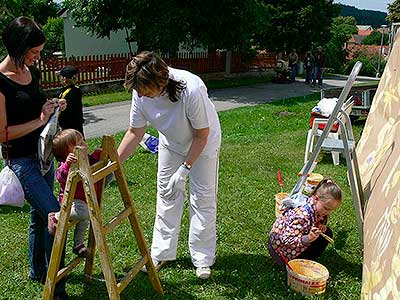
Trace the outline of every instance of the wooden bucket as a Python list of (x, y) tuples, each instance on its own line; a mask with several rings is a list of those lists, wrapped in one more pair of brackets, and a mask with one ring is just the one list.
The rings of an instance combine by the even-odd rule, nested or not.
[(282, 215), (282, 211), (281, 208), (283, 199), (289, 197), (289, 193), (284, 192), (280, 192), (275, 195), (275, 212), (276, 218), (280, 217)]
[(310, 174), (307, 178), (304, 188), (304, 194), (309, 195), (311, 195), (312, 194), (319, 183), (321, 181), (324, 179), (323, 175), (322, 175), (318, 173), (310, 173)]
[(329, 276), (329, 272), (326, 267), (318, 263), (311, 260), (301, 259), (295, 259), (288, 262), (288, 263), (293, 270), (286, 266), (288, 282), (288, 285), (295, 291), (303, 295), (308, 296), (325, 293), (326, 288), (327, 280)]

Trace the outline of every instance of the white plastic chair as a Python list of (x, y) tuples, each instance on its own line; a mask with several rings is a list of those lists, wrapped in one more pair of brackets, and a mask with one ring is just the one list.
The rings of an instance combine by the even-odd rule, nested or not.
[[(313, 150), (314, 142), (315, 137), (319, 138), (322, 134), (322, 130), (318, 129), (318, 125), (323, 124), (327, 125), (328, 119), (315, 118), (313, 122), (312, 128), (308, 130), (306, 145), (304, 160), (305, 164)], [(349, 115), (352, 109), (354, 102), (351, 96), (343, 105), (338, 115), (338, 119), (343, 120), (343, 112)], [(332, 151), (332, 158), (334, 165), (339, 165), (340, 162), (339, 157), (339, 152)], [(339, 140), (340, 127), (337, 132), (331, 132), (328, 134), (328, 138), (335, 139)]]

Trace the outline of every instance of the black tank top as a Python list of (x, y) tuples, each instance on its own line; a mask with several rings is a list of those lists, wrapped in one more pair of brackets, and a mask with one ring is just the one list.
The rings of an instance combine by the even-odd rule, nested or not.
[[(39, 72), (36, 68), (30, 67), (29, 69), (31, 73), (32, 79), (30, 83), (26, 85), (20, 84), (12, 80), (0, 72), (0, 92), (4, 95), (6, 108), (7, 121), (7, 125), (10, 126), (22, 124), (38, 118), (40, 115), (42, 107), (46, 100), (46, 99), (39, 86)], [(36, 155), (38, 150), (38, 141), (40, 134), (44, 127), (44, 125), (22, 137), (8, 141), (9, 153), (9, 158), (17, 158), (32, 155)], [(3, 157), (6, 157), (6, 146), (3, 142), (2, 151)]]

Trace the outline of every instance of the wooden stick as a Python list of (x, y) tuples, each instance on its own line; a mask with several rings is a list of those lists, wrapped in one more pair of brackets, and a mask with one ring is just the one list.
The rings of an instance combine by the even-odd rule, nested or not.
[(326, 239), (329, 243), (334, 244), (334, 240), (330, 237), (324, 233), (321, 232), (320, 235)]

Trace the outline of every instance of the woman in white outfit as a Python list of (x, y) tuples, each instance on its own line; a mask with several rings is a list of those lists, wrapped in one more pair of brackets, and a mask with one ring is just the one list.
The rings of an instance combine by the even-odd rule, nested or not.
[(221, 140), (221, 132), (219, 120), (214, 106), (208, 96), (206, 87), (199, 77), (189, 72), (168, 67), (164, 61), (152, 52), (141, 52), (127, 65), (125, 87), (132, 92), (132, 105), (130, 115), (130, 125), (118, 149), (120, 160), (125, 161), (134, 151), (144, 135), (148, 121), (159, 131), (159, 140), (157, 205), (151, 252), (153, 262), (157, 270), (167, 261), (176, 260), (178, 238), (186, 191), (186, 181), (188, 176), (190, 195), (189, 201), (190, 215), (189, 248), (193, 264), (196, 268), (197, 278), (208, 279), (211, 274), (211, 267), (215, 261), (216, 243), (216, 212), (218, 177), (218, 157)]

